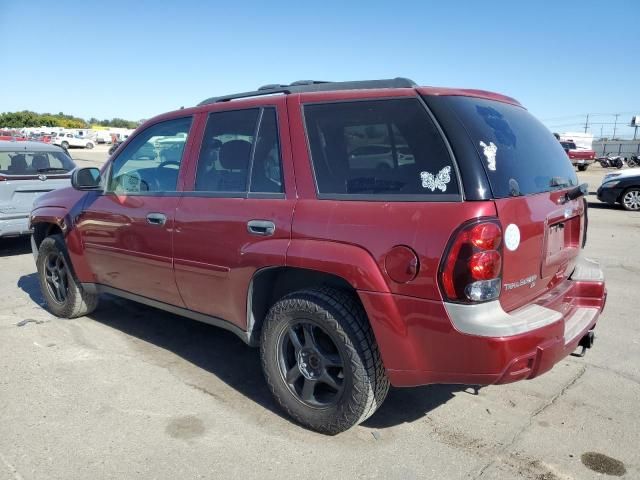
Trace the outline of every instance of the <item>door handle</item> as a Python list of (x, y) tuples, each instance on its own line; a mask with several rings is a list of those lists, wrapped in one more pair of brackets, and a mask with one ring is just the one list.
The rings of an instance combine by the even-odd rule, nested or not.
[(272, 236), (275, 232), (275, 225), (273, 222), (265, 220), (250, 220), (247, 224), (247, 229), (250, 234), (264, 236)]
[(166, 217), (164, 214), (160, 213), (149, 213), (146, 217), (147, 223), (151, 224), (152, 225), (163, 226), (166, 222)]

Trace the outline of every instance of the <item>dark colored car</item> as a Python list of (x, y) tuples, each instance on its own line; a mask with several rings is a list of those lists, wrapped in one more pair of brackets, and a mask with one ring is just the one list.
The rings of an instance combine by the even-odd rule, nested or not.
[[(382, 403), (390, 385), (407, 387), (434, 383), (497, 384), (533, 378), (545, 372), (580, 345), (590, 348), (596, 323), (606, 301), (605, 283), (598, 265), (581, 256), (586, 231), (586, 203), (574, 169), (555, 137), (514, 99), (485, 91), (418, 87), (408, 79), (359, 82), (301, 82), (205, 100), (198, 106), (161, 115), (146, 122), (123, 144), (102, 169), (79, 169), (71, 179), (75, 187), (41, 197), (32, 212), (33, 246), (41, 287), (49, 309), (60, 317), (81, 317), (96, 308), (99, 294), (107, 292), (227, 329), (260, 350), (265, 378), (280, 406), (303, 425), (332, 435), (367, 419)], [(139, 152), (150, 152), (153, 144), (154, 157), (141, 159)]]
[(626, 210), (633, 211), (640, 211), (640, 168), (634, 168), (614, 173), (606, 174), (597, 192), (597, 196), (600, 201), (610, 204), (621, 204)]

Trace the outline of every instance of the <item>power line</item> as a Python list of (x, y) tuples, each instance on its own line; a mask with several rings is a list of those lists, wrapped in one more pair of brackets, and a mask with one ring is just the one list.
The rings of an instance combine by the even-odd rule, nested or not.
[[(584, 117), (588, 115), (591, 116), (613, 116), (617, 113), (580, 113), (582, 114), (564, 115), (566, 116), (555, 117), (543, 118), (539, 120), (543, 121), (547, 121), (560, 120), (580, 117)], [(619, 112), (618, 115), (632, 114), (636, 114), (640, 111), (640, 107), (637, 111), (631, 111)]]

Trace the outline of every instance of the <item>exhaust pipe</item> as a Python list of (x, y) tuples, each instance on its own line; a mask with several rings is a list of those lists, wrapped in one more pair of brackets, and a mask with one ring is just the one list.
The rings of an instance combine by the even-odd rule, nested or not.
[(584, 357), (586, 353), (586, 350), (592, 348), (594, 344), (595, 338), (595, 334), (593, 330), (589, 330), (581, 339), (579, 343), (578, 342), (578, 347), (582, 347), (581, 353), (572, 353), (573, 356)]
[(586, 349), (592, 348), (594, 344), (595, 338), (595, 334), (593, 330), (589, 330), (583, 337), (580, 341), (578, 345)]

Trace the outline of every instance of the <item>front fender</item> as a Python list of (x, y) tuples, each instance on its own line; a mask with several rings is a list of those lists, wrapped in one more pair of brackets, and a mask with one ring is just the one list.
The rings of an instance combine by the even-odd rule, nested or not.
[[(71, 262), (73, 271), (80, 282), (90, 283), (96, 281), (93, 273), (88, 264), (84, 255), (84, 250), (80, 234), (74, 227), (75, 222), (74, 215), (64, 207), (50, 206), (44, 206), (42, 207), (37, 207), (31, 212), (30, 221), (31, 227), (34, 228), (38, 225), (45, 224), (57, 226), (62, 232)], [(32, 242), (32, 248), (38, 248), (41, 238), (36, 241)]]

